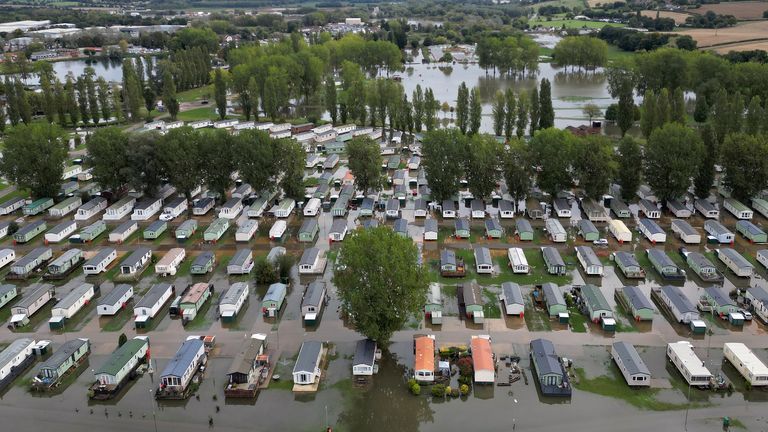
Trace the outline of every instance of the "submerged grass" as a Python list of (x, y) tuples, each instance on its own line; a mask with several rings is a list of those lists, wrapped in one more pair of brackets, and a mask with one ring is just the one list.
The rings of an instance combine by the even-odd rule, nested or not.
[(611, 369), (613, 377), (604, 375), (593, 378), (587, 378), (585, 371), (580, 368), (575, 368), (575, 372), (578, 380), (574, 385), (577, 389), (588, 392), (616, 399), (620, 399), (629, 404), (640, 409), (652, 411), (668, 411), (681, 410), (686, 408), (689, 404), (664, 402), (657, 399), (658, 389), (636, 389), (628, 388), (623, 379), (619, 377), (613, 372), (616, 367), (612, 365)]
[(587, 317), (583, 314), (575, 307), (571, 307), (568, 309), (569, 313), (569, 322), (571, 331), (578, 333), (586, 333), (587, 331), (586, 322), (587, 324)]

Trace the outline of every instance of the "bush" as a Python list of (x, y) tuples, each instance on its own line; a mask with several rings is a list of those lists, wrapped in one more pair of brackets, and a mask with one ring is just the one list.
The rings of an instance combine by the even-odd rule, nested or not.
[(445, 386), (445, 389), (444, 394), (447, 398), (447, 396), (451, 396), (454, 390), (449, 386)]
[(118, 340), (118, 347), (120, 347), (124, 345), (127, 341), (128, 339), (126, 334), (125, 333), (121, 333)]
[(418, 383), (414, 383), (414, 384), (410, 386), (410, 390), (412, 394), (417, 396), (420, 395), (421, 392), (421, 388), (419, 384)]
[(468, 385), (466, 384), (462, 384), (460, 387), (460, 394), (463, 396), (465, 396), (469, 394), (470, 389)]
[(451, 389), (451, 397), (455, 398), (458, 397), (459, 397), (460, 393), (458, 388), (453, 388), (455, 389)]
[(291, 270), (293, 266), (295, 261), (293, 256), (288, 254), (284, 254), (279, 256), (277, 260), (278, 271), (280, 279), (286, 282), (290, 278)]
[(278, 275), (275, 266), (266, 259), (266, 257), (259, 257), (255, 262), (255, 266), (254, 266), (256, 282), (259, 284), (270, 284), (278, 281)]
[(412, 378), (408, 380), (407, 384), (409, 388), (413, 386), (414, 385), (418, 385), (418, 382), (414, 379), (416, 378)]
[(467, 377), (473, 375), (473, 368), (472, 359), (469, 357), (462, 357), (457, 361), (457, 365), (459, 369), (460, 376)]
[(9, 223), (8, 228), (7, 235), (10, 236), (11, 236), (16, 233), (19, 229), (19, 225), (14, 221), (13, 221)]
[(458, 378), (458, 382), (461, 384), (465, 384), (468, 385), (471, 383), (472, 379), (470, 376), (465, 376), (463, 375)]
[(432, 386), (431, 391), (433, 397), (443, 397), (445, 396), (445, 392), (446, 386), (442, 384), (436, 384)]

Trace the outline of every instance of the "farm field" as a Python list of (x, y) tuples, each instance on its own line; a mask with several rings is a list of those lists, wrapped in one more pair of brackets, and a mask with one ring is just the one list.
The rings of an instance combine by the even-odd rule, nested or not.
[(540, 26), (550, 28), (560, 28), (564, 26), (567, 28), (592, 28), (599, 29), (607, 26), (620, 27), (624, 27), (625, 24), (609, 23), (598, 21), (554, 19), (550, 21), (544, 20), (530, 20), (528, 24), (532, 27)]
[(720, 54), (726, 54), (731, 51), (742, 51), (761, 50), (768, 51), (768, 41), (758, 41), (754, 42), (749, 42), (730, 44), (716, 47), (712, 50)]
[(688, 29), (679, 33), (689, 35), (698, 42), (699, 48), (703, 48), (736, 43), (753, 41), (768, 40), (768, 21), (743, 23), (733, 27), (722, 29)]
[(768, 10), (768, 3), (764, 2), (723, 2), (725, 3), (703, 5), (699, 8), (691, 10), (691, 13), (700, 14), (704, 14), (709, 11), (724, 15), (732, 15), (740, 20), (757, 20), (762, 19), (764, 11)]
[(690, 14), (678, 12), (666, 11), (644, 10), (640, 12), (644, 16), (654, 18), (658, 15), (661, 18), (670, 18), (674, 20), (677, 25), (683, 24), (686, 22), (686, 18), (690, 16)]

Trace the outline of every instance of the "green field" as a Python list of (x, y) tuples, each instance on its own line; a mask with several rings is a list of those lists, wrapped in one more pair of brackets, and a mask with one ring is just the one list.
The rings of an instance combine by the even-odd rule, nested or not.
[(190, 102), (207, 98), (210, 98), (213, 94), (213, 85), (209, 85), (200, 87), (177, 93), (177, 98), (180, 103), (186, 102)]
[(213, 106), (205, 106), (203, 107), (197, 108), (182, 112), (178, 113), (177, 119), (184, 121), (211, 120), (215, 119), (218, 117)]
[(607, 26), (616, 27), (625, 27), (625, 24), (613, 23), (609, 23), (597, 21), (560, 19), (554, 19), (550, 20), (544, 19), (529, 20), (529, 25), (532, 27), (540, 26), (547, 27), (580, 29), (583, 28), (599, 29)]

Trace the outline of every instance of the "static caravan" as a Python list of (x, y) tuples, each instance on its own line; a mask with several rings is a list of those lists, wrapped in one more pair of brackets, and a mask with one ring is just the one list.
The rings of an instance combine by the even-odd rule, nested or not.
[(133, 286), (126, 284), (118, 284), (107, 294), (100, 299), (97, 304), (97, 314), (100, 316), (114, 316), (124, 308), (133, 296), (134, 291)]
[(210, 251), (204, 251), (195, 258), (192, 263), (190, 269), (190, 274), (195, 275), (203, 275), (212, 272), (215, 265), (215, 254)]
[(238, 198), (231, 198), (225, 202), (222, 206), (219, 211), (218, 217), (226, 219), (235, 219), (242, 212), (243, 208), (242, 201)]
[(724, 356), (745, 379), (752, 387), (759, 386), (768, 386), (768, 368), (744, 343), (725, 343), (723, 350)]
[(82, 338), (65, 341), (53, 355), (40, 365), (38, 369), (38, 373), (33, 377), (32, 384), (33, 388), (50, 388), (58, 384), (63, 377), (71, 370), (77, 368), (81, 363), (90, 353), (90, 344), (88, 339)]
[(567, 313), (567, 305), (561, 290), (555, 283), (543, 283), (542, 286), (543, 299), (545, 303), (550, 317), (557, 317), (563, 313)]
[(546, 220), (545, 224), (545, 228), (550, 238), (553, 242), (560, 243), (567, 241), (567, 233), (562, 225), (557, 219), (550, 218)]
[(556, 198), (553, 202), (552, 206), (555, 213), (557, 217), (562, 218), (571, 218), (571, 206), (568, 201), (564, 198)]
[(83, 270), (85, 275), (97, 275), (103, 272), (105, 272), (109, 265), (117, 259), (117, 251), (113, 248), (104, 248), (99, 251), (83, 265)]
[(567, 373), (551, 341), (544, 339), (535, 339), (530, 342), (529, 346), (532, 366), (536, 374), (536, 379), (543, 395), (550, 396), (560, 396), (569, 397), (572, 391)]
[(630, 229), (625, 225), (623, 221), (616, 219), (611, 219), (608, 226), (611, 233), (617, 240), (621, 245), (625, 242), (631, 242), (632, 238), (632, 233)]
[(515, 214), (514, 206), (511, 201), (505, 200), (500, 200), (498, 203), (499, 217), (503, 219), (509, 219), (514, 218)]
[(152, 286), (142, 298), (138, 301), (134, 307), (135, 324), (137, 328), (146, 327), (151, 319), (155, 317), (161, 309), (164, 304), (169, 300), (173, 293), (174, 286), (167, 283), (152, 284)]
[(387, 218), (400, 218), (400, 201), (394, 198), (392, 198), (386, 201), (385, 214)]
[(680, 287), (666, 285), (662, 286), (658, 294), (661, 301), (669, 310), (678, 323), (688, 324), (692, 321), (701, 319), (697, 309), (684, 293)]
[(358, 377), (372, 376), (373, 374), (378, 372), (378, 367), (376, 364), (376, 360), (380, 357), (381, 353), (375, 342), (369, 339), (357, 340), (355, 352), (353, 359), (352, 368), (353, 376)]
[(414, 363), (414, 377), (417, 382), (429, 383), (434, 382), (435, 378), (436, 362), (435, 339), (435, 335), (419, 335), (414, 337), (414, 352), (415, 356)]
[(294, 385), (313, 385), (320, 380), (321, 374), (321, 363), (325, 349), (323, 343), (318, 341), (303, 341), (292, 373)]
[(105, 232), (107, 227), (105, 222), (102, 220), (97, 220), (92, 224), (85, 227), (80, 231), (80, 233), (70, 238), (70, 241), (74, 243), (87, 243), (91, 242), (104, 232)]
[(498, 239), (502, 238), (504, 232), (503, 228), (498, 220), (493, 218), (490, 218), (485, 221), (485, 234), (488, 239)]
[(148, 226), (143, 232), (143, 238), (146, 240), (153, 240), (158, 238), (167, 230), (168, 224), (166, 221), (158, 220)]
[(52, 258), (52, 248), (41, 247), (34, 249), (25, 255), (20, 259), (11, 265), (9, 276), (22, 279), (29, 277), (35, 270), (43, 266), (43, 264)]
[(188, 123), (187, 125), (192, 128), (195, 129), (199, 129), (211, 127), (213, 126), (213, 122), (210, 120), (200, 120), (198, 121), (193, 121)]
[(32, 240), (47, 229), (47, 225), (44, 220), (37, 220), (21, 227), (17, 232), (12, 235), (14, 243), (26, 243)]
[(193, 207), (193, 215), (198, 216), (202, 216), (208, 213), (214, 207), (215, 203), (215, 199), (210, 197), (205, 197), (199, 199), (194, 202)]
[(35, 359), (33, 349), (36, 342), (29, 338), (21, 338), (14, 341), (0, 352), (0, 389), (3, 389), (11, 383), (11, 381), (24, 372)]
[(419, 167), (421, 162), (421, 158), (418, 156), (412, 156), (408, 161), (407, 166), (409, 170), (417, 170)]
[(494, 384), (496, 373), (494, 357), (491, 346), (489, 335), (472, 336), (470, 344), (470, 349), (472, 357), (474, 376), (474, 382), (481, 384)]
[(424, 223), (424, 241), (434, 241), (438, 240), (438, 224), (436, 219), (427, 219)]
[(768, 218), (768, 201), (758, 198), (752, 198), (751, 203), (752, 201), (752, 205), (753, 209), (765, 217)]
[(327, 262), (324, 253), (319, 249), (315, 247), (305, 249), (299, 262), (299, 274), (320, 274), (324, 271)]
[(608, 212), (605, 209), (605, 208), (590, 198), (586, 198), (581, 200), (581, 206), (587, 217), (590, 221), (595, 222), (605, 222), (609, 220)]
[(308, 285), (301, 301), (301, 312), (305, 325), (313, 325), (317, 323), (317, 318), (326, 302), (326, 285), (324, 281), (316, 280)]
[(712, 203), (705, 199), (697, 199), (694, 203), (694, 208), (704, 217), (708, 219), (718, 219), (720, 214), (718, 208)]
[(456, 218), (456, 206), (454, 200), (444, 200), (441, 204), (441, 214), (443, 218)]
[(205, 231), (203, 237), (204, 241), (214, 243), (221, 239), (224, 234), (228, 229), (230, 224), (229, 220), (225, 218), (218, 218), (213, 221)]
[(82, 199), (78, 196), (68, 198), (53, 206), (48, 209), (49, 216), (55, 218), (60, 218), (76, 210), (82, 205)]
[(747, 220), (740, 220), (736, 222), (736, 231), (740, 233), (752, 243), (764, 243), (768, 242), (768, 235), (763, 230), (759, 228), (751, 222)]
[(515, 235), (519, 241), (532, 241), (534, 236), (534, 231), (529, 221), (525, 219), (520, 218), (515, 221)]
[(715, 250), (718, 257), (727, 267), (733, 271), (736, 276), (741, 277), (750, 277), (754, 272), (754, 268), (752, 264), (738, 252), (731, 248), (723, 248)]
[(723, 207), (736, 217), (737, 219), (744, 220), (748, 220), (753, 218), (753, 211), (741, 202), (736, 200), (732, 198), (726, 198), (723, 202)]
[(475, 261), (476, 269), (477, 274), (492, 274), (494, 267), (490, 250), (486, 247), (475, 247), (473, 252)]
[(117, 227), (111, 232), (110, 232), (108, 240), (112, 243), (116, 243), (120, 244), (127, 240), (132, 234), (138, 231), (138, 222), (130, 220), (124, 222)]
[(270, 229), (269, 233), (269, 237), (272, 241), (281, 239), (287, 228), (287, 222), (279, 220), (274, 222), (274, 223)]
[(600, 232), (595, 226), (592, 222), (587, 219), (580, 219), (577, 225), (578, 229), (578, 233), (584, 241), (589, 242), (594, 242), (600, 238)]
[(530, 271), (530, 267), (528, 263), (527, 259), (522, 248), (508, 248), (508, 253), (509, 265), (512, 270), (514, 274), (528, 274)]
[(71, 196), (77, 191), (79, 186), (77, 181), (67, 181), (69, 182), (65, 182), (60, 186), (59, 191), (59, 195), (64, 195)]
[(541, 249), (546, 267), (549, 274), (558, 275), (566, 275), (566, 266), (559, 252), (556, 248), (550, 247), (542, 247)]
[(252, 218), (258, 218), (262, 216), (263, 212), (267, 210), (269, 204), (276, 195), (276, 192), (272, 191), (261, 191), (258, 198), (250, 205), (246, 211), (247, 217)]
[(359, 207), (359, 217), (372, 217), (374, 212), (374, 208), (375, 204), (373, 198), (364, 198), (361, 203)]
[(232, 128), (239, 123), (239, 120), (235, 119), (224, 119), (226, 120), (221, 120), (213, 122), (213, 128), (216, 129), (227, 129)]
[(195, 219), (189, 219), (182, 222), (176, 229), (174, 233), (176, 239), (180, 241), (186, 240), (190, 238), (194, 235), (197, 230), (198, 226), (198, 221)]
[(664, 230), (655, 222), (651, 219), (641, 218), (639, 221), (638, 228), (649, 241), (653, 244), (666, 242), (666, 234)]
[(262, 299), (262, 312), (265, 317), (276, 317), (282, 306), (287, 293), (287, 285), (280, 283), (272, 283), (269, 287), (266, 293)]
[(22, 208), (22, 213), (26, 216), (32, 216), (37, 215), (43, 212), (54, 205), (54, 202), (52, 198), (41, 198), (28, 204), (25, 204)]
[(661, 212), (656, 204), (646, 199), (641, 199), (638, 203), (638, 207), (644, 216), (649, 219), (659, 219), (661, 216)]
[(764, 323), (768, 323), (768, 291), (761, 287), (751, 287), (746, 290), (745, 297), (751, 306), (753, 311)]
[(181, 263), (186, 256), (186, 251), (182, 248), (171, 248), (155, 265), (155, 273), (164, 276), (171, 275), (171, 276), (175, 275)]
[(713, 377), (710, 371), (704, 365), (705, 363), (697, 356), (693, 350), (693, 345), (686, 340), (667, 344), (667, 356), (680, 372), (683, 376), (689, 386), (704, 387), (708, 387)]
[(504, 310), (506, 315), (514, 315), (522, 318), (524, 314), (525, 304), (521, 289), (517, 283), (511, 282), (504, 282), (502, 285), (502, 292), (499, 296), (500, 301), (502, 301), (504, 305)]
[(697, 230), (690, 225), (687, 221), (680, 219), (673, 219), (671, 222), (671, 228), (672, 232), (677, 234), (683, 243), (688, 244), (699, 244), (701, 241), (701, 236)]
[(636, 195), (641, 198), (649, 201), (654, 202), (658, 201), (658, 200), (650, 186), (646, 185), (642, 185), (637, 189)]
[(334, 168), (338, 165), (340, 159), (338, 155), (339, 154), (332, 154), (327, 157), (323, 163), (323, 169), (330, 170)]
[(735, 239), (735, 234), (730, 231), (717, 221), (715, 220), (707, 220), (704, 224), (704, 230), (711, 236), (720, 244), (732, 244)]
[[(329, 240), (338, 242), (339, 241), (343, 241), (346, 235), (348, 228), (346, 219), (334, 219), (334, 220), (329, 231)], [(397, 222), (406, 220), (400, 219), (394, 224), (397, 228)], [(407, 221), (406, 224), (407, 227)]]
[(49, 322), (50, 329), (61, 329), (65, 325), (65, 321), (72, 318), (78, 312), (89, 303), (96, 293), (93, 284), (84, 283), (73, 289), (67, 294), (57, 303), (53, 307), (51, 311), (52, 316)]
[(611, 209), (617, 218), (629, 218), (632, 216), (631, 212), (629, 208), (625, 202), (618, 198), (614, 197), (611, 201), (610, 206)]
[(635, 286), (625, 286), (619, 291), (617, 291), (625, 301), (628, 308), (628, 312), (633, 316), (636, 321), (651, 321), (655, 312), (655, 309), (652, 303), (639, 287)]
[(149, 198), (143, 200), (136, 203), (133, 209), (133, 213), (131, 215), (131, 220), (138, 221), (144, 221), (149, 219), (156, 214), (162, 209), (162, 200), (159, 198)]
[(471, 202), (471, 219), (482, 219), (486, 216), (485, 203), (481, 199), (473, 199)]
[(727, 294), (717, 287), (704, 287), (704, 297), (711, 308), (712, 316), (717, 316), (723, 319), (728, 319), (728, 315), (738, 311), (738, 308), (734, 302), (729, 298)]
[(320, 211), (322, 203), (319, 198), (311, 198), (303, 208), (303, 215), (306, 217), (313, 217), (318, 215)]
[(101, 197), (95, 197), (78, 208), (73, 220), (87, 220), (94, 217), (107, 208), (108, 202), (105, 198)]
[(765, 267), (768, 268), (768, 249), (761, 249), (756, 252), (756, 257), (757, 261)]
[(428, 205), (427, 200), (422, 198), (418, 198), (414, 203), (414, 217), (422, 218), (426, 218), (428, 214)]
[(135, 250), (120, 263), (120, 271), (121, 275), (127, 275), (137, 276), (145, 269), (152, 257), (152, 250), (146, 247), (140, 247)]
[(690, 209), (683, 203), (675, 199), (667, 200), (666, 205), (669, 210), (675, 217), (680, 218), (686, 218), (691, 217), (692, 213)]
[(10, 226), (10, 222), (6, 221), (0, 221), (0, 238), (4, 238), (8, 235), (8, 231)]
[(83, 171), (82, 165), (81, 165), (75, 164), (77, 165), (71, 165), (64, 168), (62, 178), (63, 180), (67, 180), (75, 177)]
[(223, 322), (233, 322), (247, 300), (249, 295), (249, 284), (245, 282), (238, 282), (232, 284), (222, 296), (219, 302), (219, 314)]
[(39, 310), (53, 298), (51, 294), (53, 286), (49, 284), (42, 284), (35, 287), (27, 289), (22, 297), (16, 304), (12, 306), (11, 311), (12, 316), (10, 323), (13, 327), (20, 327), (28, 324), (30, 318)]
[(210, 297), (213, 287), (211, 284), (205, 283), (195, 283), (183, 294), (179, 304), (181, 317), (186, 322), (194, 320), (200, 310)]
[(600, 290), (600, 288), (590, 284), (588, 284), (581, 287), (581, 299), (583, 302), (585, 313), (591, 321), (597, 323), (603, 318), (613, 318), (613, 312), (607, 300)]
[(427, 292), (425, 306), (424, 305), (425, 318), (433, 325), (442, 325), (443, 299), (441, 287), (439, 283), (429, 283), (429, 289)]
[(292, 212), (295, 207), (295, 200), (288, 198), (282, 200), (269, 211), (277, 218), (288, 218)]
[(629, 386), (634, 387), (650, 387), (651, 374), (649, 370), (633, 345), (622, 341), (612, 343), (611, 356), (617, 365)]
[(315, 218), (311, 218), (309, 219), (305, 219), (300, 228), (298, 234), (298, 240), (301, 242), (314, 242), (317, 236), (319, 229), (318, 220)]
[(530, 219), (544, 219), (544, 212), (541, 203), (536, 199), (528, 199), (526, 202), (526, 210), (527, 214)]
[(16, 254), (14, 250), (9, 248), (0, 250), (0, 268), (2, 268), (14, 261), (16, 258)]
[(55, 226), (44, 235), (45, 243), (58, 243), (64, 240), (74, 233), (77, 229), (77, 225), (75, 221), (64, 221)]
[(466, 271), (463, 260), (459, 258), (458, 260), (455, 253), (452, 249), (442, 249), (440, 253), (440, 268), (441, 276), (446, 277), (461, 277), (465, 275)]
[(83, 259), (83, 252), (79, 249), (69, 249), (52, 261), (50, 263), (47, 267), (47, 273), (43, 276), (46, 278), (60, 278), (72, 272), (75, 268)]
[(685, 279), (685, 271), (679, 268), (664, 251), (663, 249), (652, 248), (647, 250), (647, 255), (649, 260), (653, 266), (661, 275), (663, 277), (667, 279)]
[(240, 242), (247, 242), (251, 240), (256, 233), (258, 229), (258, 221), (249, 219), (246, 219), (237, 229), (235, 233), (235, 241)]
[(238, 249), (228, 263), (227, 268), (227, 275), (244, 275), (250, 273), (254, 266), (253, 254), (250, 249)]
[(707, 282), (717, 282), (723, 280), (723, 275), (719, 272), (714, 264), (707, 258), (703, 254), (696, 251), (691, 251), (686, 254), (686, 262), (701, 279)]
[(8, 284), (2, 284), (0, 287), (0, 309), (7, 304), (12, 300), (18, 296), (19, 291), (16, 285)]
[(169, 361), (160, 376), (160, 387), (156, 393), (179, 395), (185, 394), (193, 378), (196, 374), (198, 370), (207, 360), (204, 343), (201, 339), (196, 339), (190, 338), (183, 342), (179, 349)]
[(603, 265), (591, 247), (587, 246), (576, 246), (575, 249), (577, 258), (583, 268), (586, 275), (591, 276), (603, 276)]
[(0, 215), (4, 216), (12, 213), (20, 208), (24, 207), (25, 203), (25, 198), (17, 197), (5, 201), (0, 204)]
[(128, 196), (118, 201), (106, 209), (105, 213), (102, 218), (104, 220), (119, 220), (129, 215), (132, 211), (136, 203), (136, 197)]
[(185, 197), (177, 197), (167, 202), (163, 207), (162, 212), (159, 218), (164, 221), (168, 221), (172, 220), (181, 215), (188, 210), (188, 202)]

